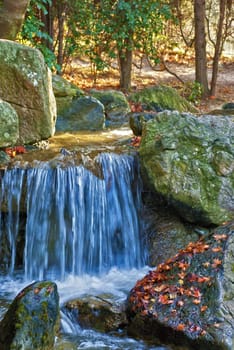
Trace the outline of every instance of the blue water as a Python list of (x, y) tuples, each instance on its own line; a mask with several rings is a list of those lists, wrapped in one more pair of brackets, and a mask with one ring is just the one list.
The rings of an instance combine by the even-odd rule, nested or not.
[[(5, 207), (7, 215), (1, 213), (0, 232), (0, 240), (7, 237), (9, 243), (10, 259), (5, 264), (6, 270), (0, 277), (0, 317), (2, 317), (8, 305), (22, 288), (34, 280), (51, 279), (57, 282), (60, 298), (61, 307), (67, 301), (86, 294), (97, 295), (104, 292), (113, 294), (120, 302), (126, 299), (127, 294), (139, 278), (143, 277), (148, 272), (147, 263), (147, 255), (142, 236), (141, 215), (141, 185), (138, 160), (134, 155), (106, 153), (102, 153), (95, 158), (96, 169), (93, 173), (83, 165), (75, 166), (66, 166), (61, 163), (54, 167), (47, 163), (39, 163), (33, 167), (15, 168), (6, 170), (2, 177), (0, 203), (1, 207)], [(88, 349), (161, 350), (167, 348), (159, 347), (153, 347), (141, 342), (123, 336), (119, 337), (102, 334), (91, 330), (81, 329), (71, 316), (61, 313), (62, 338), (57, 339), (55, 349)], [(25, 218), (25, 243), (22, 267), (18, 271), (17, 260), (17, 244), (21, 225), (19, 220), (22, 211)]]

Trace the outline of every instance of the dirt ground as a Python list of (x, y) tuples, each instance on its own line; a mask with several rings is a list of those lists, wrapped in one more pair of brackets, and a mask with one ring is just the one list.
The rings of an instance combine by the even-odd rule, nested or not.
[[(173, 62), (167, 63), (169, 70), (181, 78), (185, 82), (183, 84), (172, 74), (169, 73), (166, 69), (162, 70), (160, 66), (154, 71), (147, 62), (143, 62), (142, 68), (139, 68), (139, 62), (133, 65), (132, 84), (132, 90), (139, 90), (146, 86), (150, 86), (160, 84), (166, 84), (178, 89), (179, 92), (186, 97), (188, 90), (189, 83), (195, 82), (195, 69), (193, 63), (175, 63)], [(116, 67), (104, 72), (97, 74), (96, 82), (94, 82), (94, 73), (92, 72), (92, 68), (88, 62), (81, 60), (76, 60), (67, 71), (66, 78), (77, 85), (82, 89), (87, 90), (91, 88), (102, 89), (107, 89), (111, 88), (115, 89), (119, 89), (118, 71)], [(234, 59), (222, 62), (219, 64), (219, 71), (216, 90), (216, 96), (198, 102), (196, 106), (201, 112), (206, 112), (221, 108), (224, 103), (229, 102), (234, 102)], [(211, 66), (208, 69), (208, 79), (211, 80)]]

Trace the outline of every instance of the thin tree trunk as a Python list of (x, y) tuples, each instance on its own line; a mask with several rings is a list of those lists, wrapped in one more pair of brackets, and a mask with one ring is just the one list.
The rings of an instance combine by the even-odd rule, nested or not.
[(63, 62), (64, 58), (63, 50), (64, 32), (64, 17), (63, 10), (64, 10), (62, 2), (57, 4), (58, 20), (58, 49), (57, 62), (60, 67), (61, 67), (61, 71), (56, 73), (61, 73), (62, 71)]
[(211, 88), (210, 95), (213, 96), (215, 95), (218, 73), (218, 68), (219, 60), (222, 50), (222, 38), (224, 21), (226, 9), (227, 1), (225, 0), (220, 0), (219, 23), (218, 21), (218, 25), (217, 32), (215, 47), (215, 50), (213, 60), (212, 73)]
[(25, 14), (27, 7), (29, 4), (30, 0), (2, 0), (4, 1), (0, 1), (0, 38), (4, 39), (15, 40), (15, 39), (17, 35), (20, 30), (24, 20)]
[(43, 30), (50, 36), (52, 40), (44, 39), (42, 39), (47, 48), (49, 48), (52, 52), (53, 50), (53, 38), (54, 34), (53, 25), (53, 10), (51, 5), (49, 4), (47, 4), (47, 14), (43, 14), (45, 13), (42, 11), (41, 12), (41, 16), (43, 24), (44, 22), (44, 26)]
[(195, 30), (195, 77), (196, 81), (200, 83), (203, 88), (203, 96), (208, 96), (209, 92), (207, 73), (207, 68), (206, 47), (206, 43), (205, 20), (205, 0), (194, 0), (194, 8)]

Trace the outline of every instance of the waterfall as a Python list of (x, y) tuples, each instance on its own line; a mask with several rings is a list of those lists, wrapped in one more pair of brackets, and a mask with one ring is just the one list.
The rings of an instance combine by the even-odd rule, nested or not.
[(111, 153), (102, 153), (96, 157), (96, 163), (102, 170), (103, 177), (98, 177), (82, 165), (76, 166), (60, 166), (53, 168), (46, 164), (32, 168), (22, 169), (18, 168), (6, 170), (2, 177), (0, 204), (7, 203), (7, 220), (1, 221), (0, 241), (5, 231), (10, 246), (11, 258), (9, 269), (10, 274), (15, 270), (16, 243), (19, 229), (20, 212), (23, 206), (26, 213), (24, 258), (24, 268), (25, 278), (30, 280), (34, 279), (55, 278), (64, 279), (66, 275), (101, 274), (115, 267), (128, 269), (143, 266), (145, 256), (141, 241), (141, 235), (139, 214), (141, 207), (141, 188), (137, 158), (133, 155), (119, 155)]

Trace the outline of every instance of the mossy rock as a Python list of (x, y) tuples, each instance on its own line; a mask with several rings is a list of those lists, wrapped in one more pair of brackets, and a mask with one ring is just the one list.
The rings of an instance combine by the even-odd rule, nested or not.
[(52, 75), (52, 81), (54, 94), (56, 99), (57, 109), (57, 115), (61, 115), (69, 109), (72, 103), (73, 99), (75, 99), (84, 96), (84, 92), (75, 85), (69, 82), (69, 81), (58, 75)]
[(0, 324), (0, 350), (17, 350), (21, 349), (28, 350), (49, 350), (53, 349), (56, 332), (58, 331), (59, 319), (59, 298), (56, 284), (49, 281), (45, 281), (41, 282), (36, 282), (26, 287), (18, 294), (9, 308)]
[(98, 90), (92, 89), (89, 94), (97, 99), (104, 105), (106, 117), (106, 123), (108, 126), (115, 125), (122, 125), (125, 121), (126, 123), (126, 116), (130, 111), (130, 107), (125, 95), (120, 91), (112, 90)]
[(218, 224), (234, 219), (234, 126), (232, 118), (228, 117), (203, 116), (198, 118), (190, 114), (164, 111), (160, 113), (153, 119), (144, 124), (141, 145), (139, 150), (141, 163), (141, 167), (144, 178), (154, 189), (156, 194), (163, 196), (185, 220), (203, 225)]
[(198, 113), (197, 109), (189, 102), (184, 98), (180, 96), (176, 90), (168, 86), (160, 85), (159, 86), (149, 87), (145, 88), (138, 92), (134, 93), (129, 96), (128, 100), (135, 103), (141, 103), (144, 110), (152, 110), (158, 112), (164, 110), (176, 110), (180, 112), (187, 112)]
[(226, 226), (218, 227), (202, 239), (189, 244), (161, 264), (154, 270), (150, 271), (144, 278), (137, 282), (128, 297), (127, 312), (129, 323), (128, 330), (129, 334), (149, 340), (155, 344), (163, 343), (185, 349), (206, 350), (210, 348), (216, 350), (233, 350), (234, 342), (234, 291), (233, 286), (234, 274), (232, 270), (234, 249), (234, 221)]

